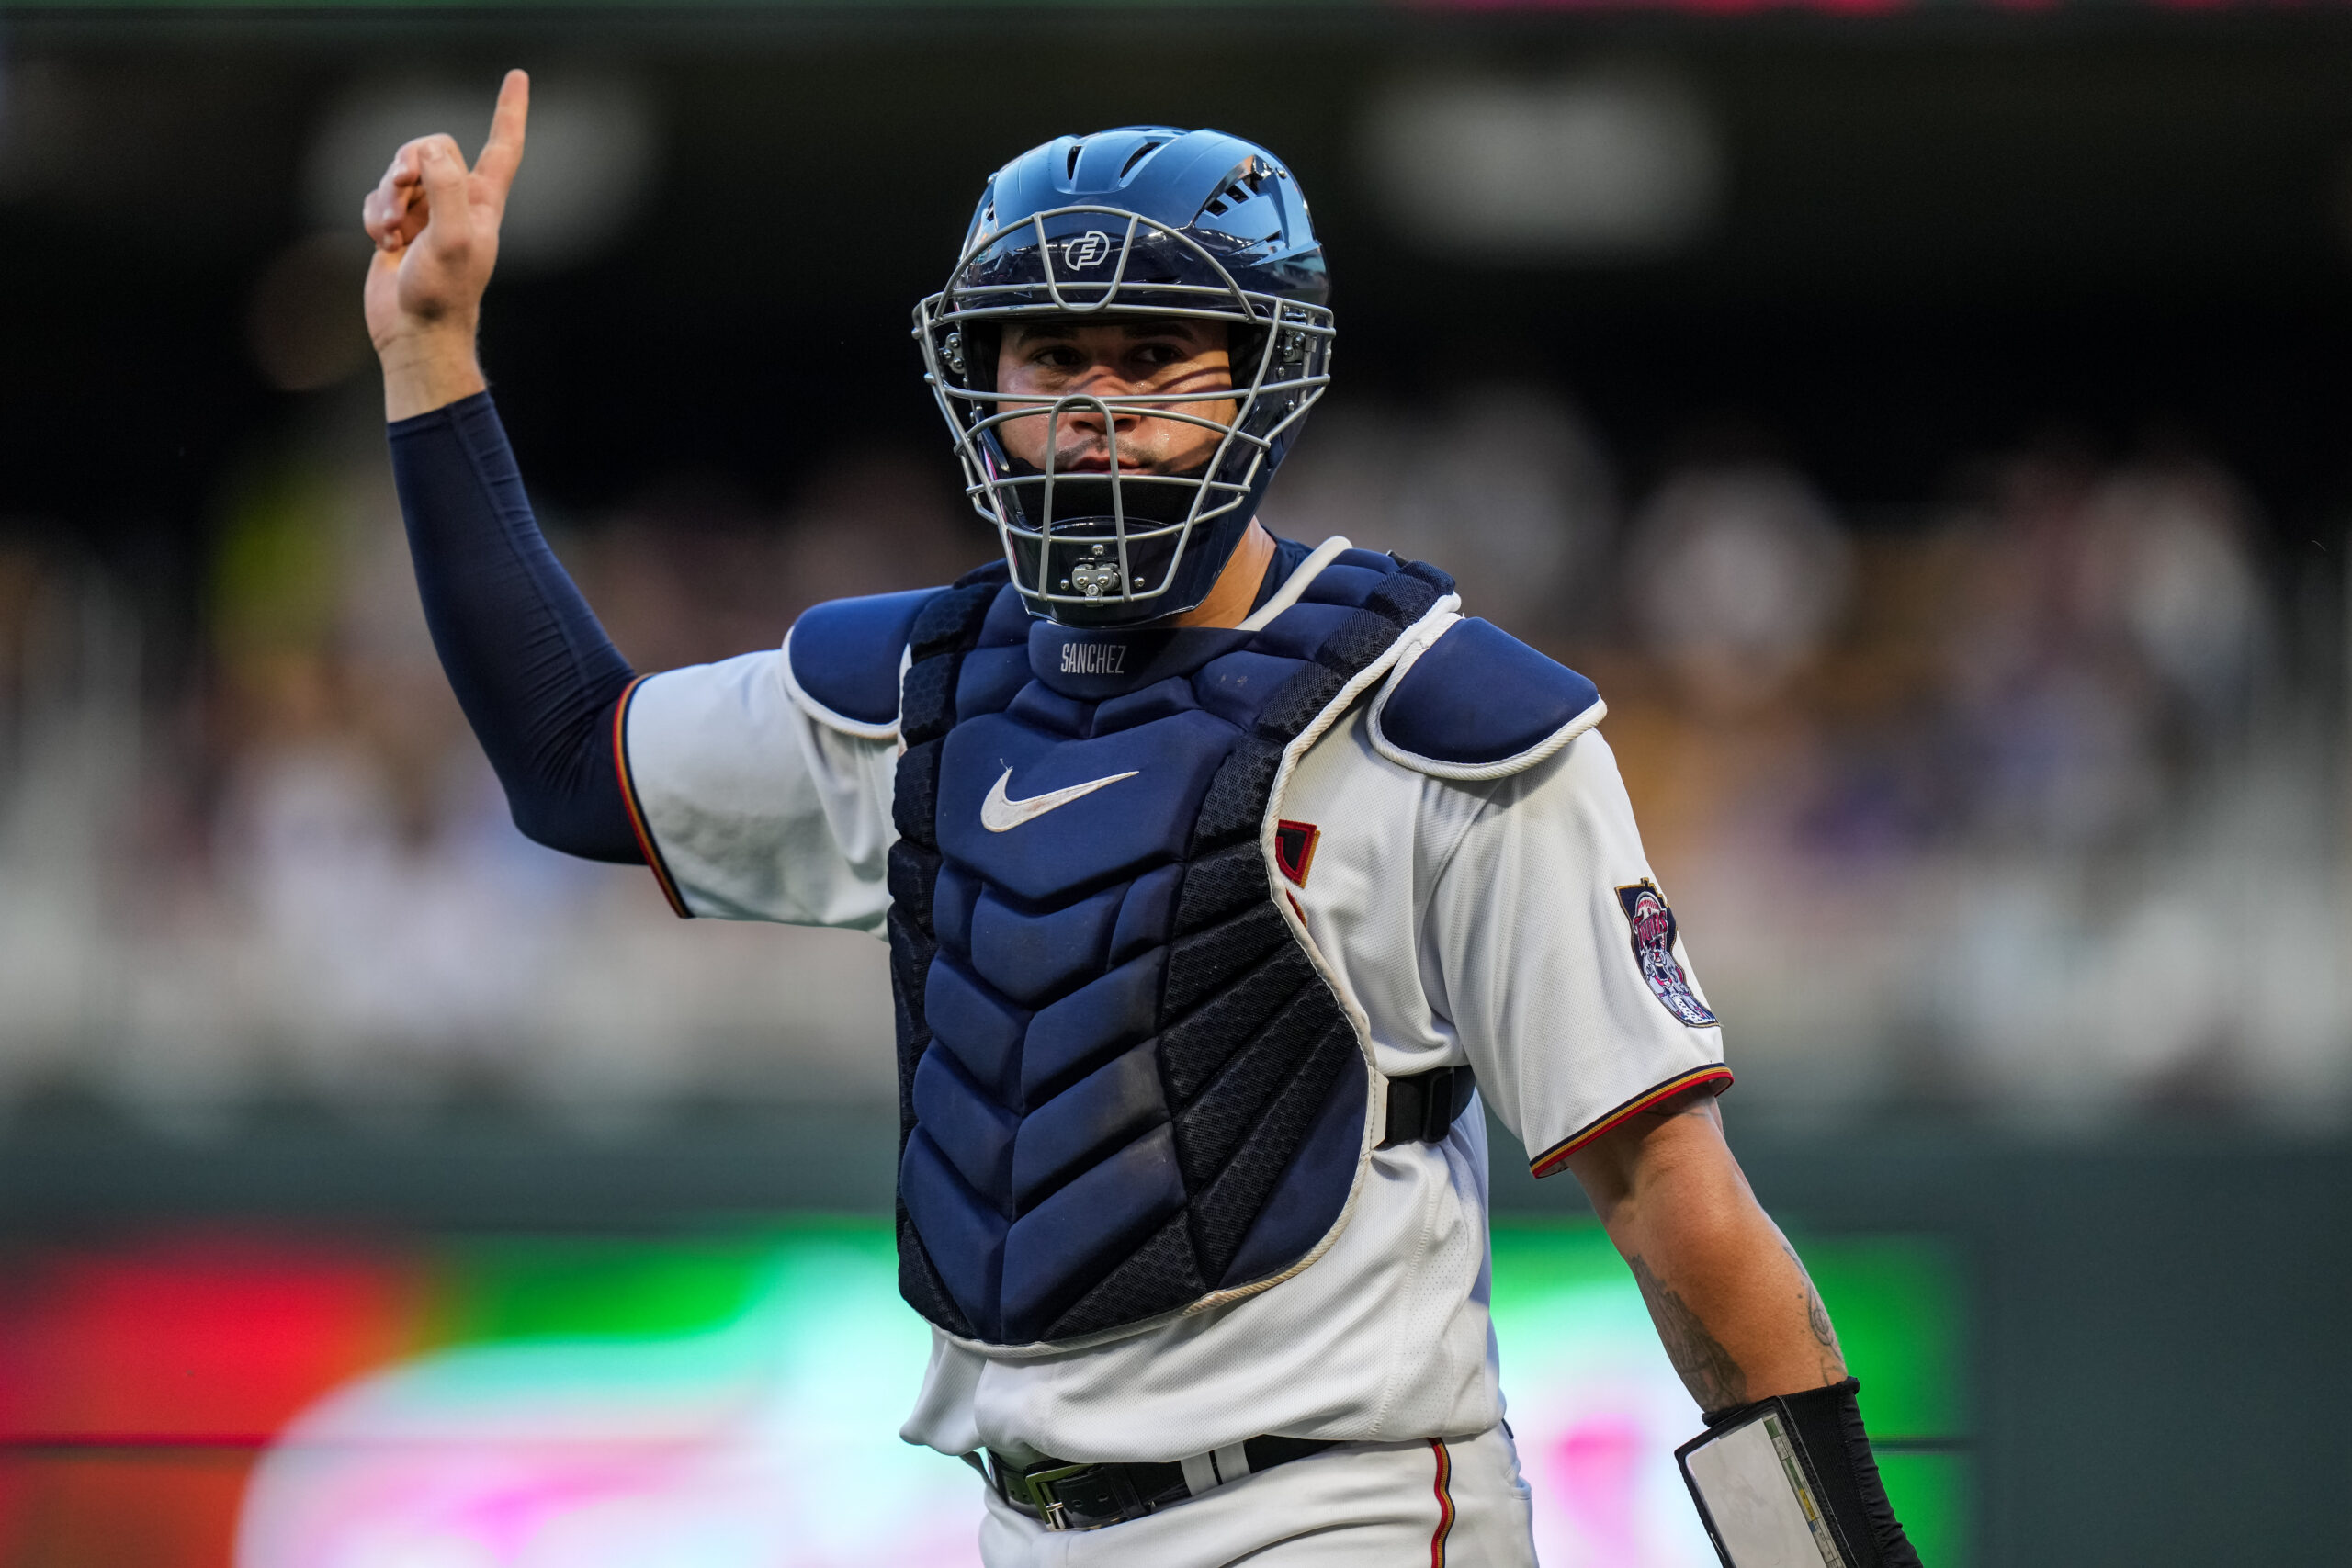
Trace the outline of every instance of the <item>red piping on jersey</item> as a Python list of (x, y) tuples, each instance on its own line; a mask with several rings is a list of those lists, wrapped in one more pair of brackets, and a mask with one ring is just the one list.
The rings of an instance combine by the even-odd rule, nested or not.
[(1710, 1084), (1718, 1086), (1711, 1092), (1719, 1094), (1733, 1082), (1733, 1074), (1724, 1064), (1713, 1063), (1690, 1070), (1645, 1090), (1531, 1160), (1532, 1174), (1539, 1178), (1555, 1174), (1575, 1153), (1640, 1112), (1692, 1089)]
[(626, 740), (627, 717), (636, 692), (647, 677), (640, 675), (630, 681), (615, 705), (613, 750), (621, 793), (637, 841), (645, 859), (673, 912), (681, 919), (693, 919), (692, 911), (686, 906), (647, 824), (628, 765)]
[(1431, 1540), (1430, 1568), (1444, 1568), (1448, 1539), (1456, 1517), (1455, 1506), (1450, 1495), (1451, 1461), (1449, 1450), (1442, 1439), (1429, 1439), (1436, 1460), (1436, 1471), (1433, 1489), (1439, 1509), (1438, 1523)]

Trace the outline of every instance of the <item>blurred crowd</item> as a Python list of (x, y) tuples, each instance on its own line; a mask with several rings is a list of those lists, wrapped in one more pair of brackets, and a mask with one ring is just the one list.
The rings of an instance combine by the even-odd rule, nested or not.
[[(1855, 551), (1842, 626), (1790, 680), (1779, 736), (1758, 735), (1758, 782), (1789, 771), (1719, 818), (1705, 853), (1729, 863), (1702, 896), (1720, 900), (1730, 979), (1772, 992), (1763, 1043), (1814, 1051), (1831, 1079), (1892, 1073), (1939, 1092), (1994, 1097), (2060, 1118), (2132, 1102), (2190, 1108), (2245, 1100), (2290, 1118), (2311, 1114), (2345, 1088), (2347, 1018), (2336, 987), (2344, 942), (2335, 868), (2342, 828), (2330, 781), (2342, 727), (2335, 661), (2300, 671), (2243, 495), (2210, 464), (2177, 451), (2104, 468), (2057, 454), (2022, 455), (1991, 466), (1973, 496), (1916, 535)], [(1668, 661), (1688, 682), (1703, 635)], [(1907, 1065), (1884, 1043), (1913, 1043)]]
[(1309, 532), (1377, 515), (1399, 547), (1451, 563), (1468, 604), (1593, 675), (1646, 839), (1749, 1093), (1792, 1114), (1904, 1103), (1987, 1107), (2053, 1122), (2231, 1110), (2294, 1121), (2332, 1120), (2352, 1087), (2352, 1018), (2339, 977), (2346, 951), (2339, 582), (2280, 572), (2269, 529), (2232, 476), (2188, 445), (2158, 439), (2126, 460), (2100, 460), (2063, 442), (1995, 456), (1953, 477), (1943, 502), (1860, 526), (1754, 435), (1710, 432), (1619, 512), (1605, 465), (1568, 404), (1540, 390), (1486, 389), (1442, 410), (1336, 416), (1306, 446), (1287, 513)]
[[(1498, 383), (1411, 405), (1334, 399), (1276, 489), (1266, 520), (1292, 536), (1346, 536), (1453, 570), (1467, 604), (1592, 675), (1611, 706), (1605, 726), (1750, 1104), (1792, 1117), (1938, 1106), (2063, 1122), (2189, 1111), (2324, 1122), (2352, 1104), (2352, 1001), (2344, 993), (2342, 637), (2334, 593), (2280, 571), (2267, 525), (2230, 475), (2187, 444), (2101, 459), (2058, 444), (1987, 457), (1916, 514), (1850, 519), (1765, 441), (1704, 434), (1653, 478), (1631, 482), (1555, 389)], [(391, 1120), (503, 1107), (593, 1127), (798, 1100), (876, 1101), (892, 1093), (883, 949), (865, 936), (675, 921), (643, 872), (568, 862), (521, 839), (441, 679), (417, 608), (373, 409), (337, 391), (221, 498), (192, 658), (173, 669), (115, 578), (29, 525), (0, 534), (0, 1107), (19, 1119), (84, 1103), (198, 1131), (288, 1104)], [(683, 482), (600, 516), (548, 516), (548, 530), (627, 656), (650, 670), (775, 644), (799, 608), (822, 598), (944, 581), (993, 548), (933, 454), (878, 449), (833, 456), (779, 514), (713, 486)]]

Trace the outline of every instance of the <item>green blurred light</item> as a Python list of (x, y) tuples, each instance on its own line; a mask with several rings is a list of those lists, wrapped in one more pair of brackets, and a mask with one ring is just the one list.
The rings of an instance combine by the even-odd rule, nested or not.
[[(1975, 1467), (1967, 1446), (1967, 1274), (1952, 1245), (1933, 1235), (1803, 1236), (1798, 1247), (1836, 1325), (1849, 1369), (1862, 1382), (1864, 1404), (1890, 1495), (1924, 1560), (1935, 1568), (1964, 1568), (1971, 1559)], [(1621, 1353), (1664, 1369), (1665, 1355), (1646, 1328), (1629, 1334), (1624, 1325), (1645, 1315), (1637, 1289), (1602, 1229), (1594, 1222), (1497, 1218), (1494, 1224), (1493, 1309), (1507, 1396), (1558, 1364), (1558, 1335), (1614, 1333)], [(1692, 1407), (1683, 1437), (1697, 1436), (1701, 1421)]]
[(1831, 1315), (1853, 1374), (1862, 1381), (1865, 1413), (1874, 1437), (1897, 1439), (1951, 1439), (1968, 1431), (1963, 1372), (1965, 1300), (1962, 1269), (1952, 1247), (1938, 1238), (1919, 1236), (1806, 1238), (1798, 1247)]
[(1973, 1560), (1973, 1531), (1974, 1468), (1972, 1455), (1961, 1452), (1919, 1452), (1892, 1451), (1878, 1454), (1881, 1472), (1897, 1517), (1928, 1568), (1962, 1568)]
[[(838, 1259), (842, 1249), (876, 1255), (895, 1271), (890, 1228), (871, 1220), (803, 1216), (757, 1231), (657, 1241), (628, 1237), (503, 1237), (459, 1241), (445, 1249), (447, 1289), (438, 1337), (446, 1342), (472, 1343), (555, 1338), (666, 1338), (716, 1331), (737, 1322), (779, 1290), (778, 1275), (811, 1257)], [(800, 1280), (809, 1290), (822, 1291), (822, 1281)]]
[[(737, 1387), (758, 1406), (782, 1399), (803, 1422), (864, 1438), (851, 1473), (827, 1475), (822, 1490), (887, 1509), (888, 1495), (921, 1496), (942, 1521), (962, 1520), (969, 1504), (960, 1470), (892, 1440), (888, 1425), (916, 1393), (928, 1331), (896, 1301), (894, 1236), (886, 1223), (809, 1217), (745, 1230), (683, 1237), (474, 1237), (436, 1247), (442, 1287), (433, 1338), (450, 1348), (400, 1380), (403, 1399), (467, 1409), (604, 1398), (732, 1408)], [(1666, 1452), (1699, 1429), (1698, 1415), (1674, 1380), (1627, 1269), (1597, 1224), (1501, 1218), (1493, 1224), (1492, 1314), (1524, 1464), (1537, 1494), (1539, 1535), (1603, 1551), (1621, 1540), (1630, 1561), (1698, 1568), (1712, 1558)], [(1966, 1272), (1955, 1249), (1933, 1236), (1801, 1237), (1801, 1249), (1832, 1314), (1863, 1392), (1890, 1495), (1925, 1558), (1937, 1568), (1965, 1568), (1971, 1549), (1975, 1464), (1966, 1450)]]

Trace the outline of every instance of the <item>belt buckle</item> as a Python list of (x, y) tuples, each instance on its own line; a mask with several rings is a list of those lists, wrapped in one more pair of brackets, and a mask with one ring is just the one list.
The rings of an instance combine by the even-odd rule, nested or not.
[(1066, 1505), (1053, 1494), (1054, 1483), (1097, 1467), (1090, 1464), (1037, 1467), (1027, 1471), (1013, 1470), (1006, 1473), (1007, 1489), (1036, 1513), (1049, 1530), (1060, 1531), (1073, 1528), (1066, 1518)]

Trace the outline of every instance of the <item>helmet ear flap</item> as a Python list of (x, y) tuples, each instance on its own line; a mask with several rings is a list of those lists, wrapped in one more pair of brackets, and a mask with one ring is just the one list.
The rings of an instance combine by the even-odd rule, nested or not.
[[(1309, 333), (1292, 326), (1236, 327), (1233, 331), (1229, 355), (1237, 389), (1247, 390), (1263, 359), (1263, 383), (1269, 387), (1295, 382), (1307, 375), (1316, 340)], [(1269, 353), (1268, 341), (1270, 334), (1273, 340)]]
[(950, 333), (943, 347), (949, 369), (968, 390), (989, 392), (997, 390), (997, 371), (1002, 328), (992, 322), (969, 322)]
[[(1237, 390), (1245, 390), (1250, 381), (1255, 379), (1257, 367), (1264, 350), (1266, 340), (1266, 329), (1236, 324), (1228, 329), (1227, 355)], [(1274, 365), (1270, 364), (1266, 379), (1277, 379)]]

